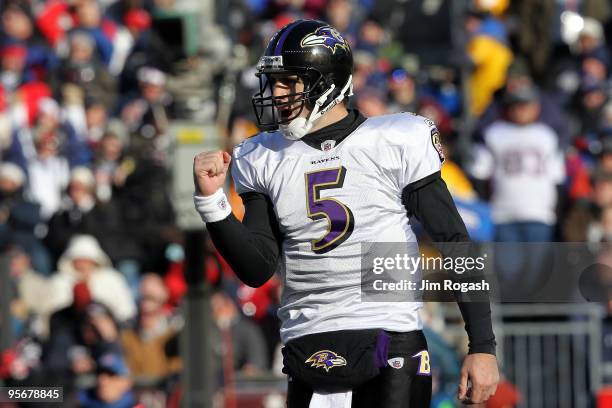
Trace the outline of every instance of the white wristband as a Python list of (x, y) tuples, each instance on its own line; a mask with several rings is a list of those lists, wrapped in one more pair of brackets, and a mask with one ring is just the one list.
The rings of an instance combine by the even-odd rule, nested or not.
[(215, 193), (209, 196), (205, 197), (194, 194), (194, 203), (196, 209), (205, 223), (216, 222), (224, 219), (231, 214), (231, 207), (222, 188), (219, 188)]

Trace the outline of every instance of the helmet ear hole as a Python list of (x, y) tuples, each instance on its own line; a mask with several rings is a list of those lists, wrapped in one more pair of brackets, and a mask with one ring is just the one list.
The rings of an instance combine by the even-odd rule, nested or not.
[(304, 84), (304, 90), (307, 95), (305, 99), (307, 109), (312, 109), (317, 99), (324, 90), (324, 77), (318, 72), (309, 70), (308, 72), (304, 73), (300, 76)]
[(329, 78), (323, 77), (322, 77), (318, 84), (315, 94), (319, 95), (322, 94), (331, 86), (332, 82), (327, 79)]
[(312, 88), (309, 94), (310, 96), (309, 100), (313, 105), (318, 98), (330, 88), (333, 84), (333, 78), (328, 76), (319, 74), (318, 78), (314, 79), (312, 84)]

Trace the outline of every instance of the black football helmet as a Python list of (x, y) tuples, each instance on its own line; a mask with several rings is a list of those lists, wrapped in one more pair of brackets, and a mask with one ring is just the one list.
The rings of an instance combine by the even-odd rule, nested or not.
[[(328, 24), (318, 20), (298, 20), (285, 26), (273, 36), (258, 64), (256, 74), (260, 83), (260, 91), (253, 96), (252, 102), (259, 127), (263, 130), (273, 130), (293, 125), (305, 106), (312, 111), (309, 118), (303, 118), (298, 127), (305, 125), (307, 129), (288, 132), (294, 135), (289, 138), (298, 139), (308, 132), (313, 123), (330, 109), (352, 93), (352, 78), (353, 62), (352, 53), (349, 45), (339, 32)], [(304, 91), (281, 97), (274, 97), (272, 92), (273, 80), (270, 74), (283, 75), (297, 75), (304, 83)], [(289, 117), (280, 118), (278, 112), (285, 105), (301, 103), (299, 108)]]

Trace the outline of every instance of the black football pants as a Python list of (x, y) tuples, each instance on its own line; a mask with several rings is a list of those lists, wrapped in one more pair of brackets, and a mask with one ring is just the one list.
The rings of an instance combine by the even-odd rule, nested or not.
[[(352, 408), (428, 408), (430, 404), (432, 389), (431, 375), (429, 359), (425, 337), (421, 331), (403, 333), (389, 332), (391, 339), (389, 350), (390, 365), (381, 369), (380, 374), (353, 390), (352, 397)], [(306, 384), (292, 379), (288, 384), (287, 408), (308, 408), (313, 391)]]

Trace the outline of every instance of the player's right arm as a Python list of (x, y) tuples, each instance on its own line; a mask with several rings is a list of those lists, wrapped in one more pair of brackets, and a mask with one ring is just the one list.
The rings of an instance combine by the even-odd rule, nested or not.
[(193, 170), (195, 189), (194, 201), (196, 208), (207, 225), (208, 231), (217, 249), (241, 280), (249, 286), (256, 287), (263, 285), (274, 273), (279, 259), (281, 239), (271, 200), (264, 194), (257, 192), (242, 192), (241, 197), (245, 207), (245, 213), (242, 224), (233, 214), (222, 188), (226, 180), (231, 159), (228, 153), (220, 151), (199, 153), (194, 159)]

